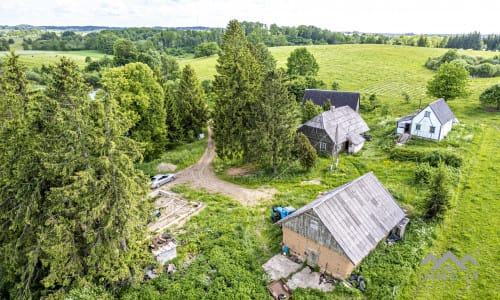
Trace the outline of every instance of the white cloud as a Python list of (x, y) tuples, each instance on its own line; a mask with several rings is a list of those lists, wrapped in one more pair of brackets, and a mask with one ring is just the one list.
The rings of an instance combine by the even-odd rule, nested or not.
[(45, 25), (94, 25), (117, 26), (198, 26), (225, 27), (230, 19), (257, 21), (267, 24), (273, 23), (290, 26), (304, 24), (341, 31), (388, 32), (441, 33), (459, 33), (477, 30), (483, 33), (495, 32), (500, 33), (498, 13), (500, 9), (500, 1), (478, 0), (464, 5), (457, 1), (445, 0), (438, 1), (434, 0), (352, 0), (348, 1), (294, 0), (236, 0), (232, 1), (222, 0), (88, 0), (84, 1), (64, 0), (41, 1), (37, 0), (25, 0), (21, 1), (0, 1), (0, 23), (9, 25), (22, 24)]

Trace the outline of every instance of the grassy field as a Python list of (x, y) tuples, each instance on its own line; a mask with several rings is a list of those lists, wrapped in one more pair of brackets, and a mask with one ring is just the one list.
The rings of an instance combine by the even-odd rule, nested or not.
[[(428, 57), (442, 55), (447, 49), (437, 49), (380, 45), (339, 45), (335, 46), (308, 46), (320, 65), (319, 77), (329, 86), (334, 80), (340, 83), (341, 90), (358, 91), (365, 95), (375, 93), (382, 107), (372, 112), (361, 113), (369, 125), (374, 138), (359, 154), (352, 156), (341, 156), (339, 170), (329, 171), (330, 160), (322, 157), (311, 172), (306, 173), (296, 164), (292, 164), (283, 172), (277, 176), (262, 170), (250, 176), (240, 177), (228, 177), (223, 172), (232, 165), (216, 160), (215, 169), (219, 175), (227, 180), (250, 187), (267, 186), (280, 190), (272, 204), (301, 206), (311, 201), (319, 192), (335, 187), (372, 170), (414, 219), (415, 227), (411, 227), (409, 241), (403, 243), (402, 250), (381, 246), (365, 260), (363, 269), (372, 283), (371, 290), (364, 297), (371, 299), (409, 299), (413, 298), (430, 299), (472, 298), (476, 295), (492, 299), (499, 292), (495, 282), (500, 258), (498, 252), (499, 229), (498, 206), (499, 188), (494, 182), (498, 173), (497, 165), (500, 160), (498, 130), (491, 122), (500, 123), (500, 112), (487, 112), (479, 106), (478, 97), (484, 89), (499, 82), (498, 78), (470, 79), (470, 96), (448, 102), (461, 124), (452, 131), (445, 141), (438, 143), (423, 141), (413, 141), (408, 147), (453, 151), (465, 158), (462, 170), (452, 170), (453, 207), (443, 223), (437, 226), (418, 221), (426, 194), (426, 187), (413, 182), (415, 163), (389, 160), (387, 151), (392, 145), (394, 126), (396, 118), (418, 109), (420, 98), (423, 105), (435, 100), (425, 95), (426, 82), (434, 75), (422, 65)], [(432, 282), (417, 279), (429, 270), (419, 265), (423, 257), (430, 253), (440, 256), (450, 249), (461, 259), (468, 252), (478, 260), (480, 276), (476, 281)], [(216, 57), (182, 60), (181, 65), (189, 63), (194, 67), (201, 79), (212, 79), (215, 72)], [(270, 49), (280, 66), (285, 66), (287, 57), (294, 47), (279, 47)], [(339, 298), (337, 294), (317, 294), (311, 291), (297, 296), (324, 299)], [(494, 56), (492, 52), (461, 51), (470, 55)], [(303, 180), (320, 179), (321, 185), (300, 185)], [(270, 203), (263, 203), (259, 210), (265, 215)], [(411, 96), (410, 104), (404, 102), (403, 91)], [(275, 249), (276, 245), (272, 243), (265, 246)]]
[(500, 213), (498, 201), (500, 197), (500, 186), (497, 181), (500, 170), (500, 126), (496, 117), (497, 123), (489, 123), (481, 125), (480, 131), (473, 141), (475, 151), (469, 155), (469, 167), (465, 170), (451, 210), (442, 224), (438, 227), (436, 241), (428, 251), (438, 257), (451, 250), (460, 260), (468, 253), (475, 258), (480, 265), (476, 266), (470, 263), (466, 264), (467, 272), (459, 269), (452, 265), (449, 271), (444, 266), (438, 273), (453, 274), (445, 279), (428, 278), (424, 276), (432, 273), (429, 266), (420, 267), (418, 274), (413, 277), (412, 284), (408, 285), (401, 298), (410, 299), (494, 299), (500, 295), (500, 289), (497, 283), (499, 271), (500, 253), (498, 246), (500, 242), (500, 236), (498, 224)]
[[(105, 56), (105, 54), (95, 51), (90, 50), (80, 51), (32, 51), (16, 50), (16, 53), (20, 55), (20, 62), (28, 68), (39, 67), (43, 64), (47, 65), (52, 64), (58, 61), (63, 56), (71, 58), (73, 60), (81, 67), (85, 66), (85, 59), (87, 56), (93, 59), (98, 59)], [(0, 52), (0, 60), (2, 60), (6, 52)]]

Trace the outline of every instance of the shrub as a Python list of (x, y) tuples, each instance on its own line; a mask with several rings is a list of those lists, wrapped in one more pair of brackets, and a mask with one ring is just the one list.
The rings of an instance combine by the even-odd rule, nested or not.
[(391, 159), (396, 160), (403, 161), (426, 162), (431, 166), (438, 166), (439, 162), (443, 162), (446, 165), (459, 168), (462, 164), (462, 158), (458, 154), (448, 151), (435, 149), (431, 149), (427, 150), (410, 148), (404, 147), (395, 147), (391, 149), (389, 154)]
[(494, 65), (490, 63), (483, 63), (478, 65), (471, 68), (471, 75), (481, 77), (494, 77), (497, 71), (497, 67)]
[(425, 217), (428, 219), (442, 219), (445, 213), (450, 205), (450, 191), (448, 185), (448, 176), (447, 171), (442, 163), (441, 163), (438, 168), (431, 180), (429, 188), (429, 195), (426, 203), (425, 212)]
[(417, 166), (415, 170), (415, 182), (418, 183), (428, 184), (429, 183), (432, 176), (433, 170), (429, 163), (427, 162), (423, 162), (425, 163), (421, 163), (417, 164)]

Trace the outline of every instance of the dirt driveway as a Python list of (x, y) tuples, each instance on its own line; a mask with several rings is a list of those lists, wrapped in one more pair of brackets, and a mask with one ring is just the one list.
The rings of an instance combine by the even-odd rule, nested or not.
[(272, 198), (277, 191), (274, 189), (250, 189), (231, 183), (222, 180), (215, 176), (210, 165), (215, 157), (215, 146), (212, 137), (211, 129), (209, 127), (208, 138), (208, 142), (207, 147), (203, 155), (197, 163), (186, 169), (177, 173), (177, 179), (172, 182), (167, 184), (166, 186), (170, 186), (182, 183), (186, 183), (195, 188), (203, 188), (209, 192), (220, 193), (237, 200), (243, 205), (248, 206), (254, 206), (260, 203), (264, 200), (268, 200)]

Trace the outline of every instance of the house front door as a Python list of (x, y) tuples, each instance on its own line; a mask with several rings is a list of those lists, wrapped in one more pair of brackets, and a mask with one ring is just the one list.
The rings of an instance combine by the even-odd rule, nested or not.
[(405, 123), (405, 128), (404, 133), (408, 133), (409, 135), (411, 128), (411, 123), (407, 123), (406, 125)]

